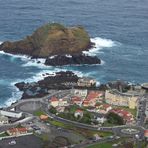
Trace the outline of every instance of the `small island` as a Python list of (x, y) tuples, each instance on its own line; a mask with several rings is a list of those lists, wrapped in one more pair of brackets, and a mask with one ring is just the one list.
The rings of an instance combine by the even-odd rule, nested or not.
[(0, 45), (0, 51), (3, 51), (7, 53), (15, 54), (26, 55), (32, 58), (42, 58), (46, 59), (45, 65), (55, 66), (69, 65), (88, 64), (99, 64), (102, 62), (101, 61), (98, 57), (94, 56), (90, 56), (83, 54), (83, 51), (87, 51), (93, 47), (94, 43), (91, 42), (88, 34), (82, 26), (80, 26), (66, 27), (60, 24), (56, 23), (49, 23), (47, 24), (42, 26), (35, 31), (32, 35), (28, 36), (21, 40), (12, 42), (8, 41), (5, 42)]

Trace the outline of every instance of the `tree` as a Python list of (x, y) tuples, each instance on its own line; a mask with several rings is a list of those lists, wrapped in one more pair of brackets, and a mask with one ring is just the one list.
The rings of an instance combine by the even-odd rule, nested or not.
[(120, 125), (123, 125), (124, 123), (124, 122), (123, 118), (118, 115), (118, 114), (111, 112), (107, 115), (107, 119), (108, 123)]
[(52, 106), (51, 107), (49, 110), (52, 114), (56, 114), (57, 113), (56, 109)]

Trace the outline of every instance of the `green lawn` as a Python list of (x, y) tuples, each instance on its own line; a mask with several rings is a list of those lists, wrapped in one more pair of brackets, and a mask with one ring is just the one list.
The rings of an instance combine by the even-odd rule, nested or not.
[(112, 148), (112, 144), (110, 143), (98, 143), (100, 144), (95, 144), (91, 146), (86, 147), (88, 148)]
[(4, 137), (9, 136), (6, 132), (3, 133), (2, 134), (1, 132), (0, 137)]
[(46, 113), (40, 110), (39, 110), (37, 111), (36, 111), (33, 113), (35, 116), (46, 115)]

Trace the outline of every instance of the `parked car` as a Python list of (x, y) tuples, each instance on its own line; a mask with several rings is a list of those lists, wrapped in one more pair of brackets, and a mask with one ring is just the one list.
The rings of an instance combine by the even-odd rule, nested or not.
[(11, 145), (15, 145), (16, 143), (16, 141), (14, 140), (11, 141), (7, 144)]

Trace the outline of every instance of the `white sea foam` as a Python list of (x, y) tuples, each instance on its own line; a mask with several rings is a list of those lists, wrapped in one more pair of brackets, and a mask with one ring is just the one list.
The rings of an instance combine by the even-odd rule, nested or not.
[(20, 99), (22, 95), (22, 92), (18, 90), (20, 89), (17, 89), (13, 84), (13, 87), (11, 83), (10, 86), (12, 93), (10, 98), (6, 99), (4, 103), (0, 105), (0, 107), (7, 107), (11, 105), (13, 103)]
[[(36, 67), (37, 67), (41, 69), (46, 68), (48, 67), (44, 64), (45, 63), (45, 59), (39, 58), (37, 59), (28, 59), (28, 61), (26, 61), (26, 63), (21, 66), (26, 67), (31, 67), (29, 66), (33, 67), (31, 66)], [(47, 66), (49, 67), (51, 66)]]
[(65, 56), (69, 58), (71, 58), (73, 56), (66, 54)]
[(94, 47), (88, 51), (85, 51), (82, 53), (87, 54), (91, 56), (92, 54), (93, 56), (97, 54), (98, 52), (99, 54), (101, 49), (102, 50), (104, 48), (110, 48), (114, 46), (116, 46), (116, 42), (112, 41), (113, 40), (98, 37), (94, 37), (96, 38), (91, 38), (91, 42), (95, 43)]
[(56, 57), (58, 55), (53, 55), (55, 56), (50, 56), (49, 59), (52, 59)]
[(24, 55), (16, 55), (4, 52), (5, 51), (0, 51), (0, 54), (7, 55), (13, 58), (19, 58), (23, 60), (24, 61), (28, 61), (26, 60), (31, 59), (31, 57)]
[(101, 65), (104, 65), (105, 63), (105, 61), (101, 60)]
[(12, 93), (12, 97), (11, 97), (7, 100), (5, 102), (3, 106), (7, 106), (5, 107), (12, 105), (10, 104), (14, 103), (21, 98), (22, 94), (23, 93), (18, 90), (16, 91), (13, 90)]

